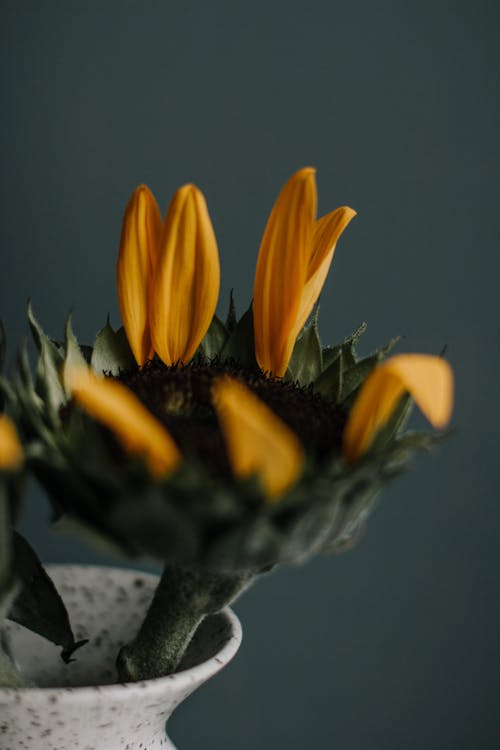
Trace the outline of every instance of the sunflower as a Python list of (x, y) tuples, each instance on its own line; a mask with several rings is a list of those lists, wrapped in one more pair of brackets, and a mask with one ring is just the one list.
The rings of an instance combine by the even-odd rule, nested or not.
[[(402, 354), (386, 358), (394, 342), (361, 359), (355, 349), (365, 326), (336, 346), (322, 346), (319, 338), (317, 303), (341, 235), (356, 213), (343, 206), (317, 219), (315, 170), (305, 167), (289, 178), (275, 202), (263, 235), (256, 266), (253, 303), (238, 320), (232, 297), (225, 321), (216, 315), (221, 275), (217, 245), (205, 198), (193, 184), (177, 190), (163, 220), (152, 192), (143, 185), (135, 190), (125, 211), (117, 267), (117, 285), (123, 328), (116, 331), (107, 322), (91, 347), (79, 346), (68, 319), (63, 343), (48, 338), (29, 309), (29, 320), (39, 353), (35, 383), (25, 353), (21, 352), (15, 383), (15, 407), (36, 447), (30, 464), (51, 497), (57, 517), (75, 523), (127, 555), (151, 555), (165, 563), (165, 572), (151, 611), (136, 639), (123, 650), (119, 660), (121, 678), (141, 678), (171, 671), (178, 664), (189, 636), (202, 617), (226, 604), (257, 575), (280, 563), (301, 561), (319, 553), (341, 550), (357, 537), (382, 486), (401, 470), (415, 450), (429, 447), (440, 436), (401, 432), (411, 404), (415, 401), (435, 428), (443, 428), (451, 417), (453, 381), (450, 367), (442, 358), (423, 354)], [(173, 635), (177, 615), (182, 620), (183, 644)], [(161, 652), (149, 648), (153, 632)], [(171, 618), (163, 617), (167, 597)]]

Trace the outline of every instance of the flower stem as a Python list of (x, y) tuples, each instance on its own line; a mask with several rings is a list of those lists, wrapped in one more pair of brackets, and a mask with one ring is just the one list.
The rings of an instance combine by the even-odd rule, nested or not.
[(180, 662), (193, 635), (205, 616), (216, 613), (233, 601), (249, 583), (254, 574), (230, 574), (201, 569), (194, 569), (173, 565), (166, 565), (150, 607), (137, 635), (132, 641), (121, 649), (117, 659), (118, 678), (124, 682), (157, 678), (174, 672)]

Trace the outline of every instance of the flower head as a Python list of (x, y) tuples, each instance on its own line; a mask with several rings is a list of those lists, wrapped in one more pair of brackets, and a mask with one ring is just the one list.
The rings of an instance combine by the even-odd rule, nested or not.
[[(21, 419), (44, 447), (43, 457), (37, 445), (36, 471), (57, 500), (73, 517), (107, 535), (129, 554), (147, 554), (189, 565), (237, 571), (259, 570), (279, 562), (303, 560), (319, 551), (337, 550), (353, 537), (370, 512), (376, 493), (417, 449), (431, 445), (433, 435), (401, 435), (398, 414), (408, 392), (436, 427), (445, 425), (451, 410), (451, 373), (441, 358), (402, 354), (383, 363), (388, 346), (360, 359), (355, 346), (365, 327), (335, 346), (321, 346), (317, 319), (305, 326), (329, 270), (338, 238), (356, 213), (344, 206), (316, 220), (315, 170), (306, 167), (289, 178), (272, 210), (260, 247), (255, 277), (253, 305), (238, 319), (232, 303), (225, 323), (215, 314), (220, 276), (217, 245), (204, 198), (192, 184), (177, 190), (163, 222), (151, 192), (142, 185), (133, 195), (125, 215), (117, 270), (118, 292), (126, 336), (106, 325), (91, 348), (80, 348), (68, 321), (64, 344), (56, 345), (42, 330), (30, 312), (30, 322), (40, 354), (34, 382), (21, 360), (16, 386)], [(117, 460), (116, 441), (129, 453), (142, 458), (148, 471), (138, 470), (137, 461)], [(80, 419), (79, 408), (91, 417)], [(71, 489), (61, 494), (66, 482)]]

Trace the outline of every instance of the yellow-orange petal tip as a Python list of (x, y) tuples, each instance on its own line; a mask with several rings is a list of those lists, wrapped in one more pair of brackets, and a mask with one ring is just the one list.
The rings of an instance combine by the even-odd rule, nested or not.
[(260, 479), (268, 500), (272, 502), (277, 500), (296, 482), (302, 471), (304, 462), (304, 452), (299, 440), (293, 432), (267, 405), (245, 386), (237, 380), (224, 376), (213, 385), (213, 395), (214, 405), (225, 440), (230, 463), (235, 476), (245, 478), (256, 474)]

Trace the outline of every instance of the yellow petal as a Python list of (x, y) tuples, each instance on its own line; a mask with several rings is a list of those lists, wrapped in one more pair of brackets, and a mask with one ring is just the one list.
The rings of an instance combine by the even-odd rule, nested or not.
[(304, 455), (302, 447), (294, 432), (278, 417), (251, 391), (236, 380), (225, 377), (216, 382), (213, 388), (214, 404), (225, 440), (231, 465), (235, 475), (239, 477), (259, 476), (270, 501), (275, 501), (293, 485), (302, 471), (304, 460)]
[(343, 442), (343, 453), (348, 462), (354, 462), (369, 448), (377, 432), (387, 421), (403, 393), (408, 392), (434, 427), (441, 428), (447, 424), (451, 416), (453, 404), (453, 375), (450, 365), (440, 357), (416, 354), (402, 354), (390, 358), (375, 369), (365, 381), (351, 411), (344, 431)]
[(127, 387), (114, 380), (99, 377), (86, 368), (75, 368), (68, 373), (68, 383), (74, 399), (88, 414), (111, 430), (126, 450), (131, 453), (143, 456), (152, 474), (158, 477), (163, 477), (172, 472), (178, 465), (181, 459), (181, 455), (175, 443), (167, 431)]
[(122, 232), (116, 273), (119, 304), (123, 323), (131, 349), (138, 364), (143, 365), (152, 355), (148, 316), (148, 299), (153, 267), (158, 253), (162, 227), (162, 221), (158, 206), (152, 193), (145, 185), (141, 185), (134, 192), (129, 202), (123, 219)]
[(320, 294), (326, 279), (334, 254), (339, 237), (356, 214), (355, 210), (345, 206), (337, 209), (315, 221), (311, 256), (308, 268), (307, 279), (302, 293), (298, 315), (291, 335), (294, 341), (305, 324)]
[(300, 308), (303, 290), (306, 282), (312, 244), (314, 223), (316, 212), (316, 200), (315, 169), (304, 168), (291, 177), (282, 189), (269, 218), (260, 247), (255, 276), (253, 310), (254, 318), (255, 350), (257, 361), (262, 370), (279, 377), (284, 375), (295, 343), (293, 332)]
[(220, 282), (220, 270), (217, 243), (204, 197), (194, 185), (186, 185), (177, 191), (168, 209), (161, 241), (159, 259), (152, 287), (152, 300), (150, 318), (150, 326), (154, 349), (166, 365), (170, 365), (179, 361), (186, 363), (191, 359), (209, 327), (217, 305)]
[(15, 426), (11, 419), (5, 415), (0, 415), (0, 470), (6, 471), (18, 469), (22, 464), (24, 459), (22, 450)]

